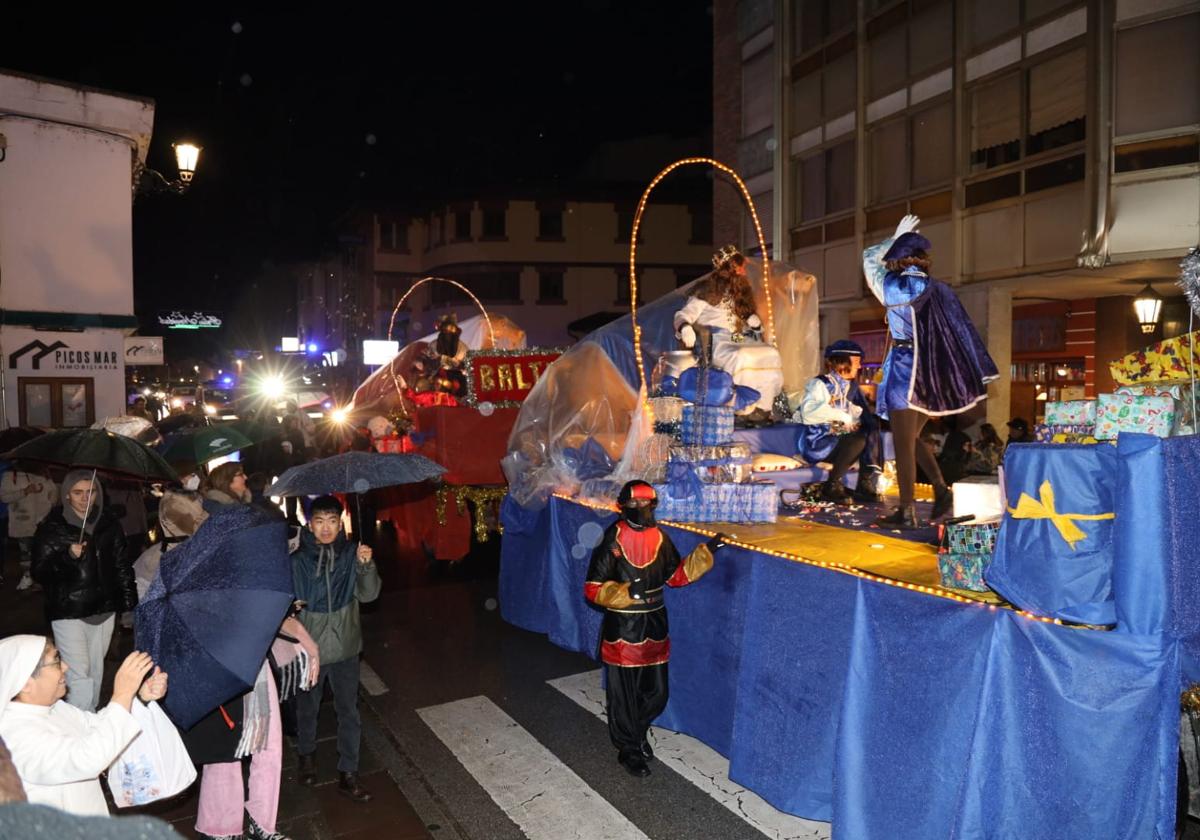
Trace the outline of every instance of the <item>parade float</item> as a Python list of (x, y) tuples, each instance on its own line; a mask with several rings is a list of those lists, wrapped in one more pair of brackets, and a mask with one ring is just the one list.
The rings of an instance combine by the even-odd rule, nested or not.
[[(697, 483), (677, 469), (678, 494), (665, 472), (682, 441), (683, 406), (661, 402), (662, 381), (681, 378), (674, 316), (689, 296), (687, 287), (589, 335), (546, 370), (521, 406), (503, 463), (510, 490), (502, 509), (501, 611), (506, 620), (570, 650), (595, 656), (602, 615), (585, 600), (583, 587), (593, 550), (616, 517), (616, 492), (631, 478), (655, 483), (664, 527), (682, 556), (721, 532), (713, 570), (681, 594), (664, 591), (671, 622), (670, 700), (657, 725), (696, 737), (730, 759), (729, 776), (785, 813), (832, 822), (834, 837), (1174, 837), (1180, 789), (1181, 692), (1200, 680), (1200, 607), (1191, 595), (1200, 584), (1200, 437), (1161, 415), (1163, 394), (1126, 393), (1095, 407), (1090, 429), (1041, 429), (1043, 441), (1008, 448), (996, 522), (951, 526), (941, 546), (848, 517), (796, 514), (783, 508), (760, 516), (753, 502), (710, 505), (711, 485), (756, 483), (733, 472), (747, 452), (732, 449), (739, 435), (762, 454), (796, 449), (795, 431), (782, 424), (728, 433), (727, 424), (713, 431)], [(785, 347), (786, 336), (814, 329), (786, 266), (747, 260), (767, 338), (782, 352), (786, 390), (813, 371), (813, 357), (789, 375), (787, 366), (801, 357)], [(708, 159), (688, 159), (663, 170), (641, 198), (631, 235), (630, 278), (636, 284), (637, 227), (653, 186), (682, 164), (707, 165), (731, 176), (758, 222), (745, 186), (727, 166)], [(1126, 383), (1169, 381), (1156, 361)], [(1150, 352), (1155, 359), (1192, 351), (1190, 338)], [(1185, 755), (1196, 779), (1192, 727), (1185, 717)], [(725, 489), (731, 500), (762, 491)], [(1186, 395), (1171, 391), (1174, 412)]]
[(519, 408), (547, 367), (562, 353), (558, 348), (527, 348), (524, 330), (509, 319), (488, 313), (482, 303), (462, 284), (445, 278), (427, 277), (417, 280), (395, 304), (387, 337), (391, 341), (398, 315), (414, 291), (429, 283), (448, 283), (471, 298), (480, 313), (459, 323), (451, 314), (438, 319), (437, 331), (405, 346), (390, 361), (371, 374), (357, 389), (348, 410), (361, 417), (371, 417), (373, 444), (380, 452), (416, 452), (447, 468), (438, 486), (408, 486), (376, 491), (374, 498), (378, 519), (394, 523), (401, 549), (421, 550), (437, 560), (458, 561), (469, 552), (472, 541), (486, 542), (499, 527), (498, 507), (507, 487), (499, 465)]

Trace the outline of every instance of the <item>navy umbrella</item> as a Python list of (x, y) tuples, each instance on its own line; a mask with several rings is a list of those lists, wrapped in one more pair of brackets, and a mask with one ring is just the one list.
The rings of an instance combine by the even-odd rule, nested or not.
[(354, 451), (288, 468), (267, 491), (266, 495), (275, 497), (325, 494), (330, 493), (364, 493), (371, 489), (414, 483), (439, 477), (446, 469), (429, 459), (417, 454), (382, 454)]
[(179, 728), (187, 730), (220, 705), (252, 688), (272, 641), (293, 600), (291, 565), (287, 550), (287, 526), (253, 507), (227, 506), (212, 514), (190, 539), (165, 554), (156, 577), (135, 612), (136, 645), (151, 654), (156, 664), (170, 675), (171, 687), (162, 705)]

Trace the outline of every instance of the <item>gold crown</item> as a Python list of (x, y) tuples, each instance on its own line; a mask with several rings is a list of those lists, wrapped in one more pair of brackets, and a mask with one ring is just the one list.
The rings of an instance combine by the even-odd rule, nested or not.
[(736, 246), (730, 244), (722, 247), (712, 256), (712, 262), (714, 269), (718, 269), (740, 252)]

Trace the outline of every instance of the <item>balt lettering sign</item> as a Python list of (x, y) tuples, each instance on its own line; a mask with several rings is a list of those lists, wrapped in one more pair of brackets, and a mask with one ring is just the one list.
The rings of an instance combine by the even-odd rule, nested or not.
[(465, 367), (468, 383), (467, 403), (475, 405), (487, 402), (500, 407), (519, 405), (523, 401), (546, 368), (562, 354), (558, 349), (533, 348), (526, 350), (494, 351), (474, 351), (468, 354)]

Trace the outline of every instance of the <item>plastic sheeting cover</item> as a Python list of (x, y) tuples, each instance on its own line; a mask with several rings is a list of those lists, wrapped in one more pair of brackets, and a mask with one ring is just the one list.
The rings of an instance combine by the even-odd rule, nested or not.
[[(638, 401), (635, 389), (639, 386), (633, 343), (631, 318), (627, 315), (589, 334), (545, 371), (523, 404), (509, 441), (508, 454), (502, 463), (514, 500), (525, 507), (541, 507), (552, 492), (615, 499), (615, 488), (628, 479), (642, 476), (647, 460), (638, 453), (650, 442), (650, 420), (639, 415), (636, 434), (627, 452), (627, 438)], [(776, 343), (783, 361), (785, 391), (797, 390), (820, 369), (820, 348), (815, 277), (781, 263), (771, 263), (771, 273)], [(672, 319), (706, 275), (639, 308), (638, 322), (642, 330), (643, 361), (648, 382), (661, 353), (679, 348)], [(766, 321), (765, 294), (761, 278), (761, 260), (747, 259), (747, 271), (755, 291), (758, 313)], [(596, 446), (583, 448), (589, 439), (600, 445), (615, 464), (607, 479), (597, 479)]]

